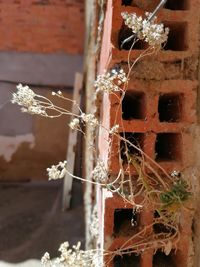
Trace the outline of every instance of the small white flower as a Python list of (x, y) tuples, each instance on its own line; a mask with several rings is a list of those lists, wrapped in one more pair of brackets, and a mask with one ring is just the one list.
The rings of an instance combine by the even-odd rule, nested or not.
[(52, 267), (65, 267), (63, 266), (70, 267), (103, 267), (103, 265), (96, 265), (94, 261), (94, 258), (100, 257), (100, 255), (97, 255), (97, 252), (93, 250), (81, 250), (81, 243), (79, 242), (75, 245), (70, 248), (69, 244), (68, 242), (64, 242), (60, 247), (59, 250), (61, 254), (60, 256), (53, 261), (53, 265), (51, 261), (50, 262)]
[(57, 165), (53, 165), (49, 168), (47, 168), (48, 176), (50, 181), (51, 180), (62, 179), (65, 175), (67, 173), (66, 164), (67, 166), (67, 161), (62, 161), (64, 162), (59, 162)]
[(22, 107), (21, 110), (22, 112), (31, 114), (35, 114), (44, 116), (48, 116), (47, 115), (46, 111), (39, 106), (32, 106), (25, 108), (26, 107)]
[(99, 123), (97, 119), (94, 115), (95, 114), (88, 114), (82, 113), (81, 118), (83, 122), (93, 127), (95, 127), (99, 125)]
[(17, 93), (13, 93), (13, 97), (11, 101), (12, 103), (16, 103), (20, 105), (21, 106), (28, 107), (35, 103), (35, 99), (34, 99), (36, 95), (27, 85), (25, 86), (21, 85), (23, 84), (19, 84), (15, 87), (17, 88)]
[(94, 84), (95, 88), (96, 88), (96, 92), (104, 92), (108, 93), (120, 91), (121, 90), (120, 86), (127, 82), (128, 79), (127, 78), (125, 72), (121, 69), (118, 71), (114, 69), (109, 73), (109, 72), (99, 75), (98, 76)]
[(73, 130), (78, 129), (79, 125), (80, 127), (80, 122), (78, 118), (74, 118), (69, 124), (69, 127)]
[(132, 29), (133, 33), (137, 34), (140, 33), (141, 30), (143, 25), (142, 26), (143, 20), (143, 19), (140, 15), (139, 17), (135, 14), (137, 13), (131, 13), (129, 14), (128, 12), (124, 12), (122, 13), (121, 14), (121, 15), (124, 20), (125, 25), (126, 25), (130, 28)]
[(180, 173), (180, 172), (175, 170), (171, 173), (171, 177), (172, 177), (174, 178), (179, 177)]
[(45, 252), (45, 253), (41, 259), (41, 264), (44, 265), (48, 264), (50, 261), (50, 256), (48, 252)]
[(161, 44), (166, 42), (168, 37), (169, 32), (169, 28), (164, 28), (164, 25), (162, 24), (153, 24), (153, 23), (146, 20), (145, 21), (144, 19), (143, 24), (142, 32), (145, 40), (150, 46), (157, 47), (161, 46)]

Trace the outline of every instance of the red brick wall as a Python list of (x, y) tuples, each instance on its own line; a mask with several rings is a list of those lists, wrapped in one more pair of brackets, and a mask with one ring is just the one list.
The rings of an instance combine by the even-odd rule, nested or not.
[[(159, 163), (169, 174), (174, 170), (178, 170), (184, 173), (194, 166), (194, 152), (193, 148), (195, 143), (191, 127), (197, 123), (196, 105), (198, 81), (197, 72), (197, 66), (199, 50), (198, 43), (199, 20), (197, 12), (200, 8), (198, 0), (183, 1), (174, 0), (168, 1), (168, 5), (159, 14), (159, 20), (163, 21), (170, 29), (170, 33), (169, 38), (164, 50), (155, 56), (145, 58), (143, 62), (137, 64), (133, 71), (125, 97), (123, 101), (130, 95), (137, 99), (141, 106), (136, 111), (137, 118), (132, 118), (127, 120), (123, 119), (121, 106), (119, 109), (119, 98), (115, 96), (110, 96), (104, 95), (102, 109), (102, 122), (105, 127), (109, 129), (115, 124), (120, 124), (120, 130), (126, 133), (136, 133), (141, 139), (141, 145), (144, 152)], [(139, 1), (133, 0), (131, 5), (123, 6), (121, 0), (108, 0), (104, 28), (100, 65), (100, 73), (104, 69), (108, 69), (113, 67), (117, 64), (122, 66), (126, 70), (127, 66), (128, 50), (119, 50), (120, 34), (118, 33), (122, 33), (122, 23), (121, 12), (126, 11), (140, 14), (147, 10), (150, 11), (159, 1), (151, 1), (152, 6), (147, 5), (149, 1)], [(104, 191), (102, 194), (102, 202), (104, 214), (102, 219), (104, 223), (102, 231), (102, 247), (109, 250), (116, 250), (127, 240), (132, 236), (127, 229), (126, 235), (123, 234), (116, 236), (114, 232), (114, 212), (118, 209), (132, 209), (119, 200), (118, 196), (110, 196)], [(182, 217), (180, 225), (181, 233), (180, 241), (177, 247), (177, 254), (170, 253), (169, 257), (173, 258), (176, 267), (189, 266), (189, 251), (191, 252), (190, 244), (192, 217), (186, 213), (181, 215)], [(101, 157), (107, 162), (110, 174), (115, 177), (119, 170), (119, 157), (120, 145), (118, 140), (113, 140), (110, 153), (108, 145), (105, 141), (106, 135), (100, 137), (100, 143), (99, 148)], [(161, 266), (156, 262), (158, 257), (153, 255), (153, 251), (147, 251), (141, 255), (136, 266), (144, 267)], [(152, 221), (153, 210), (147, 208), (141, 214), (141, 222), (147, 224)], [(133, 49), (130, 60), (134, 60), (140, 55), (143, 50)], [(174, 102), (172, 112), (168, 111), (166, 103)], [(164, 152), (159, 149), (167, 144), (168, 148)], [(134, 110), (134, 103), (131, 103), (129, 108)], [(110, 261), (109, 266), (114, 266), (113, 261)], [(192, 183), (190, 174), (187, 178)], [(122, 34), (124, 39), (127, 37)]]
[(49, 53), (56, 52), (63, 52), (76, 54), (83, 52), (84, 32), (84, 0), (33, 0), (29, 1), (23, 0), (7, 0), (5, 1), (0, 1), (0, 35), (2, 36), (0, 44), (0, 50), (8, 51), (12, 50), (16, 51)]

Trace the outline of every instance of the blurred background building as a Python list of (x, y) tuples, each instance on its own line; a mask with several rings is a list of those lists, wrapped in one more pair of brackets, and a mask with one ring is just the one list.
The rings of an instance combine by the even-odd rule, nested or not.
[(74, 75), (76, 71), (82, 71), (82, 58), (84, 42), (84, 0), (78, 0), (74, 1), (70, 0), (5, 0), (0, 2), (0, 34), (2, 37), (0, 43), (0, 105), (1, 109), (0, 116), (0, 181), (11, 181), (46, 180), (46, 168), (52, 164), (64, 159), (66, 155), (67, 139), (67, 126), (68, 121), (65, 117), (54, 120), (45, 119), (21, 113), (18, 106), (10, 104), (11, 95), (18, 83), (27, 84), (41, 94), (49, 97), (52, 90), (60, 89), (64, 90), (67, 97), (71, 97), (74, 80)]
[[(52, 90), (62, 90), (66, 97), (72, 98), (75, 72), (82, 72), (84, 39), (84, 0), (1, 0), (0, 5), (0, 34), (1, 38), (0, 45), (0, 266), (4, 266), (2, 261), (13, 262), (21, 262), (31, 258), (39, 259), (47, 250), (55, 257), (58, 248), (61, 243), (67, 240), (74, 244), (79, 240), (83, 242), (84, 236), (82, 197), (82, 185), (75, 183), (72, 190), (79, 197), (71, 202), (72, 209), (64, 214), (61, 210), (62, 182), (48, 182), (46, 168), (66, 159), (68, 131), (67, 125), (70, 118), (64, 117), (56, 119), (48, 119), (37, 116), (33, 116), (21, 112), (19, 106), (11, 104), (10, 101), (18, 83), (29, 85), (34, 91), (50, 98)], [(56, 99), (58, 105), (64, 105), (67, 109), (71, 108), (65, 103)], [(73, 225), (73, 229), (68, 226)]]

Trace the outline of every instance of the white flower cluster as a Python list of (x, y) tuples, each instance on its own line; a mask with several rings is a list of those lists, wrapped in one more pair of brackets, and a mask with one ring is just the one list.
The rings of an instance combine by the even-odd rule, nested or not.
[(22, 84), (18, 84), (16, 87), (17, 89), (17, 93), (13, 93), (11, 102), (13, 103), (17, 103), (18, 105), (22, 106), (21, 110), (22, 112), (26, 112), (32, 114), (36, 114), (44, 116), (47, 116), (47, 114), (44, 108), (44, 107), (41, 106), (39, 102), (36, 98), (37, 95), (28, 87), (30, 86), (23, 86)]
[(100, 159), (98, 159), (97, 162), (96, 166), (92, 172), (92, 176), (95, 181), (102, 183), (106, 183), (108, 179), (108, 175), (104, 162)]
[(45, 253), (41, 259), (41, 264), (44, 265), (48, 265), (50, 261), (50, 254), (47, 252), (45, 252)]
[[(96, 258), (98, 254), (92, 250), (85, 251), (80, 249), (81, 244), (79, 241), (75, 247), (74, 245), (71, 249), (68, 242), (64, 242), (60, 247), (59, 250), (61, 253), (60, 257), (56, 258), (55, 261), (51, 261), (50, 258), (49, 254), (46, 252), (43, 257), (42, 256), (41, 262), (44, 266), (59, 267), (97, 267), (96, 263), (95, 265)], [(98, 267), (102, 267), (99, 264)]]
[(82, 121), (91, 126), (95, 127), (99, 125), (99, 123), (97, 119), (94, 115), (95, 114), (88, 114), (82, 113), (81, 117)]
[(121, 86), (128, 81), (126, 74), (123, 69), (121, 69), (118, 71), (114, 69), (110, 71), (112, 72), (106, 72), (103, 74), (98, 76), (95, 82), (94, 83), (95, 89), (96, 87), (96, 92), (100, 92), (102, 91), (108, 93), (119, 91), (121, 90)]
[(171, 173), (171, 177), (176, 178), (180, 176), (180, 172), (175, 170)]
[(168, 36), (169, 32), (169, 28), (165, 28), (163, 24), (157, 24), (156, 21), (157, 17), (155, 16), (150, 22), (149, 18), (151, 15), (149, 12), (145, 13), (146, 17), (144, 20), (140, 15), (139, 17), (134, 13), (123, 12), (122, 14), (121, 14), (123, 18), (125, 23), (128, 27), (132, 29), (133, 33), (136, 34), (138, 39), (143, 40), (149, 44), (151, 46), (155, 47), (159, 47), (164, 43), (167, 41)]
[(75, 118), (69, 123), (69, 127), (73, 130), (80, 128), (79, 127), (80, 122), (78, 118)]
[(49, 180), (53, 180), (60, 179), (64, 177), (67, 171), (66, 167), (67, 163), (67, 161), (62, 161), (64, 162), (60, 162), (56, 165), (52, 165), (49, 169), (48, 167), (47, 169)]
[(132, 29), (133, 33), (137, 34), (138, 38), (141, 39), (142, 39), (142, 33), (141, 31), (143, 27), (143, 20), (142, 16), (137, 16), (136, 13), (134, 13), (122, 12), (121, 15), (124, 20), (124, 22), (127, 27)]
[(90, 230), (91, 234), (93, 238), (97, 239), (99, 235), (99, 222), (97, 209), (97, 205), (95, 205), (93, 209), (91, 217)]
[(97, 119), (94, 115), (95, 114), (88, 114), (82, 113), (80, 117), (80, 119), (76, 118), (75, 118), (69, 123), (69, 127), (74, 130), (76, 129), (77, 131), (80, 127), (80, 123), (82, 120), (82, 122), (95, 128), (95, 127), (99, 125), (99, 123)]

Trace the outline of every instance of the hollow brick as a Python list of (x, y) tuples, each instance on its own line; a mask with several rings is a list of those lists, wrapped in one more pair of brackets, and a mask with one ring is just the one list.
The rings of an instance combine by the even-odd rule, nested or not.
[[(116, 96), (104, 96), (107, 102), (104, 102), (103, 109), (105, 112), (102, 118), (103, 125), (110, 127), (116, 124), (120, 124), (119, 132), (125, 132), (127, 137), (133, 135), (139, 142), (144, 152), (159, 164), (169, 175), (173, 170), (183, 171), (194, 165), (193, 144), (193, 139), (191, 127), (197, 122), (196, 113), (196, 103), (198, 82), (193, 79), (189, 80), (184, 79), (172, 80), (166, 76), (164, 80), (157, 81), (148, 79), (144, 80), (138, 80), (133, 77), (128, 84), (127, 95), (121, 107)], [(167, 4), (160, 12), (158, 16), (158, 20), (166, 23), (171, 29), (169, 40), (164, 50), (153, 57), (158, 62), (167, 62), (173, 66), (177, 60), (181, 62), (184, 69), (184, 61), (198, 56), (198, 23), (199, 19), (196, 11), (200, 6), (199, 1), (193, 0), (189, 1), (185, 0), (177, 2), (168, 0)], [(108, 2), (107, 6), (100, 65), (100, 72), (105, 68), (109, 69), (127, 61), (129, 51), (119, 49), (119, 33), (123, 23), (121, 11), (135, 12), (139, 15), (143, 14), (146, 10), (151, 11), (159, 1), (151, 1), (152, 5), (137, 1), (122, 1), (114, 0)], [(163, 259), (167, 262), (173, 261), (176, 267), (188, 266), (188, 259), (191, 242), (192, 227), (192, 216), (185, 211), (181, 213), (180, 222), (180, 238), (177, 247), (173, 246), (170, 255), (165, 255)], [(114, 196), (105, 200), (104, 211), (104, 245), (111, 250), (117, 250), (128, 238), (128, 236), (118, 235), (114, 237), (113, 232), (115, 220), (114, 215), (115, 209), (123, 209), (118, 198)], [(111, 149), (107, 148), (106, 152), (101, 150), (107, 156), (106, 161), (108, 165), (111, 176), (116, 177), (121, 166), (119, 161), (120, 153), (120, 143), (116, 136), (111, 138)], [(158, 247), (158, 251), (146, 251), (141, 255), (140, 262), (140, 267), (154, 267), (162, 255)], [(142, 211), (140, 215), (140, 227), (146, 223), (152, 223), (153, 207)], [(132, 49), (130, 59), (132, 61), (140, 55), (143, 50)], [(135, 111), (130, 111), (125, 105), (130, 107), (135, 106)], [(129, 168), (131, 175), (135, 175), (134, 169)], [(108, 266), (114, 266), (111, 259)], [(158, 171), (157, 166), (153, 163), (153, 167)], [(145, 62), (150, 62), (150, 55)], [(167, 107), (171, 104), (171, 110)], [(125, 208), (130, 208), (127, 204)], [(133, 149), (131, 153), (135, 153)]]
[[(184, 23), (182, 29), (186, 29), (185, 38), (186, 47), (183, 51), (180, 47), (180, 51), (176, 49), (178, 51), (168, 50), (159, 52), (157, 59), (163, 61), (173, 61), (185, 58), (190, 57), (194, 55), (198, 56), (198, 16), (197, 12), (194, 13), (195, 9), (195, 5), (197, 8), (199, 5), (198, 1), (194, 1), (194, 4), (192, 4), (190, 10), (175, 10), (163, 9), (160, 13), (158, 17), (159, 21), (166, 21), (167, 24), (174, 25), (172, 28), (172, 33), (174, 26), (179, 27), (180, 23)], [(109, 16), (109, 26), (107, 25), (110, 31), (110, 35), (108, 34), (108, 30), (106, 30), (107, 36), (107, 51), (110, 50), (110, 57), (109, 61), (118, 62), (122, 62), (126, 57), (127, 59), (129, 51), (120, 50), (118, 44), (118, 34), (123, 23), (121, 12), (127, 11), (128, 12), (135, 12), (139, 15), (144, 14), (144, 11), (140, 8), (128, 6), (121, 6), (121, 1), (108, 1), (107, 17)], [(133, 60), (139, 56), (141, 52), (137, 50), (133, 50), (129, 59)], [(179, 35), (183, 38), (183, 33)], [(112, 31), (110, 30), (112, 26)], [(182, 44), (182, 42), (179, 43)]]

